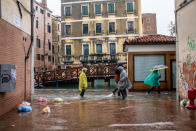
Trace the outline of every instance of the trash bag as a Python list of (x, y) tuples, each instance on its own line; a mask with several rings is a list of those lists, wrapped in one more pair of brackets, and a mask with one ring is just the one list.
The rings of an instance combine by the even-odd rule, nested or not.
[(39, 102), (47, 102), (48, 100), (49, 99), (42, 97), (40, 97), (36, 100)]
[(19, 111), (17, 112), (32, 112), (32, 107), (30, 106), (26, 106), (21, 104), (21, 106), (20, 104), (17, 110)]
[(43, 114), (46, 113), (50, 113), (51, 111), (49, 106), (48, 106), (44, 108), (43, 108), (42, 112)]
[(64, 100), (61, 98), (55, 98), (55, 102), (62, 102)]
[(24, 101), (21, 103), (26, 106), (30, 106), (31, 104), (31, 103)]

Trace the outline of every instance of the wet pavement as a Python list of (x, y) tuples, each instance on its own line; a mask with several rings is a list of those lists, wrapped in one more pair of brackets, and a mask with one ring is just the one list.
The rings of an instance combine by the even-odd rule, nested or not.
[[(85, 98), (81, 99), (78, 95), (80, 93), (76, 90), (68, 89), (70, 90), (35, 90), (35, 93), (33, 103), (33, 112), (25, 114), (18, 114), (16, 109), (0, 117), (0, 130), (5, 131), (43, 131), (47, 130), (50, 131), (57, 130), (61, 131), (65, 130), (70, 131), (148, 131), (167, 130), (171, 131), (175, 130), (184, 131), (196, 131), (196, 110), (188, 110), (184, 108), (177, 105), (175, 98), (175, 92), (162, 92), (160, 96), (156, 92), (152, 92), (149, 96), (144, 93), (133, 92), (129, 92), (127, 100), (122, 100), (118, 97), (111, 96), (111, 90), (88, 90), (85, 95)], [(40, 103), (35, 100), (39, 97), (45, 97), (49, 99), (49, 103)], [(42, 109), (48, 105), (51, 109), (51, 114), (41, 114)], [(64, 102), (57, 103), (53, 101), (55, 97), (60, 97), (64, 99)]]

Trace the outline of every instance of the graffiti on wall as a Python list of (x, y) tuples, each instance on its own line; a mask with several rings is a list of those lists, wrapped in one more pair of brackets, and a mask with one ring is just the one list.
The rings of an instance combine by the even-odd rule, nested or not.
[[(184, 52), (180, 52), (184, 55), (183, 60), (183, 62), (179, 62), (179, 70), (181, 82), (182, 85), (181, 86), (186, 90), (188, 90), (188, 88), (192, 88), (196, 87), (196, 66), (195, 55), (194, 55), (196, 52), (196, 44), (195, 40), (194, 40), (189, 36), (188, 35), (187, 42), (187, 50)], [(185, 50), (184, 48), (183, 50)]]

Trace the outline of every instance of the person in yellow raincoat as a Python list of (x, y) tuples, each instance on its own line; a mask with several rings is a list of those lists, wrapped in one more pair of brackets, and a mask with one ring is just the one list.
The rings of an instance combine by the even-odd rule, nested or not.
[(81, 91), (80, 96), (83, 97), (84, 97), (84, 94), (87, 87), (87, 77), (86, 76), (87, 68), (83, 68), (81, 73), (79, 77), (79, 90)]

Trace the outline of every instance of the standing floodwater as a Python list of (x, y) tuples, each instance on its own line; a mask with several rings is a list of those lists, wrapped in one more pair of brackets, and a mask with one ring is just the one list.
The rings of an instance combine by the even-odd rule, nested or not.
[[(153, 130), (177, 130), (192, 131), (196, 130), (196, 112), (192, 111), (179, 107), (176, 103), (175, 96), (175, 92), (162, 92), (160, 96), (154, 92), (150, 95), (145, 95), (145, 93), (141, 93), (129, 92), (127, 100), (121, 100), (119, 97), (110, 95), (112, 90), (98, 89), (100, 90), (92, 89), (88, 89), (84, 98), (82, 99), (78, 97), (79, 91), (74, 89), (67, 90), (35, 90), (33, 105), (33, 112), (25, 114), (18, 114), (16, 110), (12, 110), (12, 111), (0, 117), (0, 130), (5, 131), (19, 130), (22, 131), (32, 131), (55, 130), (82, 131), (113, 131), (134, 130), (138, 131)], [(45, 97), (49, 99), (49, 103), (40, 103), (35, 100), (39, 97)], [(51, 114), (41, 114), (42, 109), (47, 106), (49, 106), (51, 110)], [(58, 103), (54, 102), (55, 97), (59, 97), (64, 99), (64, 101)]]

